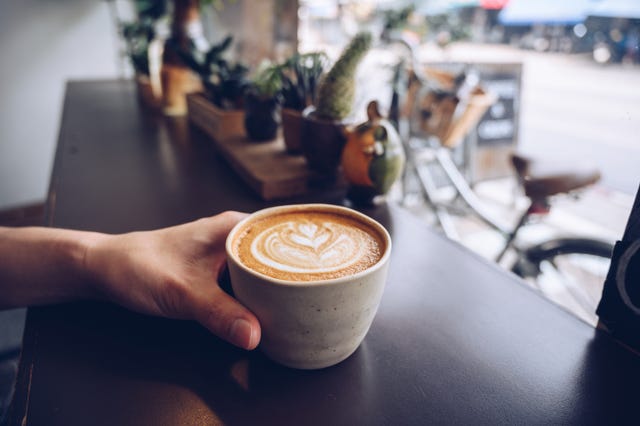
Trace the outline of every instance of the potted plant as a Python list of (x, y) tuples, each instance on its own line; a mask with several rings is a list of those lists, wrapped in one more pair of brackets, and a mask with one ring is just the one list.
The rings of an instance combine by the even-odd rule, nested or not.
[(134, 3), (136, 15), (136, 20), (128, 22), (121, 22), (118, 16), (116, 16), (120, 33), (124, 41), (125, 51), (135, 72), (135, 79), (139, 97), (143, 104), (155, 109), (160, 107), (162, 102), (162, 90), (160, 80), (159, 69), (150, 66), (150, 47), (156, 36), (155, 26), (159, 19), (166, 15), (166, 4), (162, 2), (147, 2), (138, 0)]
[[(163, 112), (167, 115), (185, 115), (187, 111), (186, 94), (201, 91), (201, 83), (199, 79), (183, 60), (182, 52), (189, 50), (196, 45), (204, 45), (208, 44), (203, 35), (202, 24), (200, 18), (200, 0), (172, 0), (172, 13), (170, 27), (170, 37), (165, 41), (162, 57), (161, 76), (163, 100)], [(151, 3), (161, 2), (163, 0), (152, 0)]]
[[(202, 24), (200, 20), (200, 8), (207, 5), (213, 5), (215, 9), (221, 9), (225, 0), (136, 0), (132, 2), (136, 13), (136, 21), (127, 23), (119, 22), (118, 9), (114, 4), (115, 13), (121, 33), (126, 45), (126, 51), (136, 71), (136, 80), (142, 100), (146, 103), (162, 108), (166, 115), (183, 115), (187, 113), (186, 94), (202, 91), (201, 81), (184, 60), (185, 52), (190, 52), (196, 44), (204, 51), (209, 44), (203, 34)], [(163, 24), (168, 21), (170, 33), (166, 40), (156, 37), (156, 24)]]
[(317, 86), (328, 62), (328, 58), (324, 52), (313, 52), (304, 54), (295, 54), (282, 65), (282, 119), (283, 137), (287, 151), (291, 154), (298, 154), (302, 152), (301, 146), (302, 128), (302, 111), (307, 107), (315, 103)]
[(361, 32), (354, 37), (329, 71), (320, 81), (315, 108), (308, 108), (305, 112), (304, 117), (302, 149), (309, 167), (319, 173), (327, 175), (332, 175), (336, 173), (342, 151), (346, 140), (343, 132), (344, 128), (344, 120), (351, 111), (355, 93), (355, 72), (358, 65), (370, 47), (372, 39), (371, 34), (367, 32)]
[(181, 51), (184, 62), (200, 76), (204, 92), (187, 95), (188, 114), (191, 121), (216, 140), (219, 141), (235, 137), (242, 137), (246, 136), (244, 122), (244, 92), (248, 83), (246, 77), (248, 68), (239, 63), (232, 63), (223, 56), (232, 43), (233, 38), (229, 35), (219, 43), (214, 45), (206, 52), (199, 52), (194, 46), (188, 51)]
[(245, 93), (245, 105), (244, 103), (245, 115), (244, 124), (249, 138), (256, 141), (264, 141), (274, 139), (281, 121), (280, 116), (280, 109), (282, 81), (280, 66), (271, 64), (269, 61), (263, 61), (258, 68)]
[(153, 109), (158, 109), (162, 103), (162, 91), (159, 76), (150, 72), (149, 55), (149, 47), (154, 37), (154, 31), (153, 26), (147, 23), (137, 22), (134, 22), (123, 25), (123, 33), (126, 40), (126, 50), (134, 70), (136, 86), (138, 91), (138, 95), (143, 104)]

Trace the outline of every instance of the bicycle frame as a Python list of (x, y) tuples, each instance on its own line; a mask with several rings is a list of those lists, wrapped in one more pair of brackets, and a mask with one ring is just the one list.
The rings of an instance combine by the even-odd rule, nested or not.
[[(416, 158), (417, 154), (410, 145), (412, 137), (408, 118), (401, 119), (399, 101), (401, 88), (398, 83), (402, 80), (401, 73), (405, 63), (403, 59), (398, 63), (394, 77), (392, 101), (389, 115), (398, 128), (406, 155), (407, 163), (403, 176), (403, 182), (406, 183), (409, 171), (414, 171), (420, 182), (420, 187), (423, 198), (433, 209), (440, 226), (448, 237), (456, 240), (460, 240), (452, 220), (447, 211), (449, 207), (437, 202), (433, 197), (437, 190), (437, 186), (426, 167), (421, 167)], [(431, 143), (429, 150), (433, 159), (445, 173), (457, 193), (481, 220), (504, 236), (508, 242), (496, 260), (500, 260), (511, 246), (519, 229), (525, 222), (528, 215), (523, 216), (514, 230), (510, 230), (503, 226), (488, 213), (477, 196), (471, 188), (451, 157), (451, 150), (442, 146), (441, 141)], [(393, 40), (387, 40), (388, 43), (396, 43), (404, 47), (408, 53), (410, 65), (413, 69), (413, 74), (421, 87), (430, 87), (428, 79), (421, 73), (413, 46), (402, 38)], [(485, 103), (484, 107), (488, 108), (491, 102)]]
[[(497, 220), (492, 217), (483, 206), (481, 201), (466, 180), (452, 159), (450, 150), (443, 147), (434, 147), (432, 161), (437, 163), (444, 172), (454, 189), (456, 193), (479, 219), (502, 235), (505, 239), (505, 245), (495, 259), (496, 263), (500, 261), (511, 247), (521, 251), (513, 244), (519, 231), (526, 223), (531, 214), (539, 211), (539, 206), (530, 205), (520, 217), (514, 229), (510, 230), (505, 227)], [(416, 155), (407, 155), (409, 159), (406, 172), (414, 171), (419, 180), (422, 194), (425, 200), (432, 208), (438, 223), (447, 237), (456, 240), (460, 239), (448, 211), (451, 206), (436, 201), (433, 195), (437, 190), (437, 186), (425, 164), (417, 164)], [(412, 149), (404, 147), (408, 150)]]

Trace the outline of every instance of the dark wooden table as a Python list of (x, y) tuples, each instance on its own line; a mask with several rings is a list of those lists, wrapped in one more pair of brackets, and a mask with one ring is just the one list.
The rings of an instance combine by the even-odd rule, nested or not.
[[(337, 366), (318, 371), (295, 371), (273, 364), (258, 351), (247, 353), (218, 340), (197, 324), (142, 316), (112, 305), (90, 302), (29, 309), (22, 360), (9, 424), (60, 425), (323, 424), (329, 425), (478, 424), (608, 424), (640, 421), (640, 359), (621, 345), (539, 296), (514, 277), (436, 233), (398, 207), (388, 205), (364, 211), (387, 226), (395, 243), (387, 286), (377, 317), (366, 339), (354, 355)], [(53, 226), (118, 233), (126, 231), (162, 227), (231, 209), (252, 211), (265, 206), (222, 160), (205, 136), (181, 120), (167, 120), (139, 108), (131, 82), (70, 82), (67, 92), (48, 205), (48, 223)], [(341, 204), (343, 191), (332, 191), (286, 202), (320, 201)]]

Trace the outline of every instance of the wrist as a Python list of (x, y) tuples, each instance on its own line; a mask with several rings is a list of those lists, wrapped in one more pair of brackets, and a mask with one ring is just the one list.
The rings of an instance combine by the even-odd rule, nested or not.
[(87, 297), (95, 299), (105, 299), (108, 293), (107, 288), (109, 283), (108, 276), (108, 255), (106, 255), (108, 243), (112, 236), (106, 234), (87, 232), (79, 241), (80, 247), (75, 260), (78, 270), (85, 284), (85, 288), (88, 292)]

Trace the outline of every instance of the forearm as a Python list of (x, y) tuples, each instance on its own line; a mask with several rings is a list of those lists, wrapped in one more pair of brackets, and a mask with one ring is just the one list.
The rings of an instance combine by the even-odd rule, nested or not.
[(15, 307), (47, 304), (79, 299), (96, 297), (98, 293), (95, 287), (95, 276), (85, 268), (86, 251), (102, 238), (102, 234), (88, 232), (34, 227), (28, 228), (0, 228), (0, 309)]
[(185, 320), (196, 320), (215, 334), (238, 346), (248, 349), (255, 349), (260, 339), (260, 326), (256, 317), (218, 286), (218, 277), (226, 262), (224, 245), (229, 231), (247, 215), (235, 212), (227, 213), (164, 229), (116, 235), (47, 228), (0, 228), (0, 309), (56, 303), (80, 299), (99, 299), (113, 302), (138, 312)]

